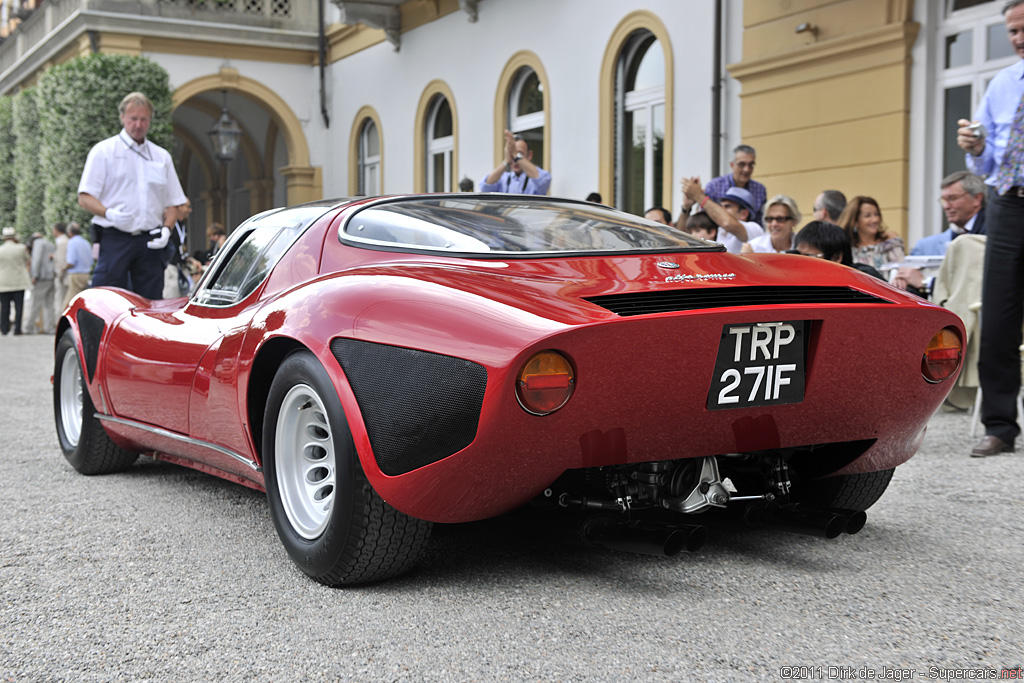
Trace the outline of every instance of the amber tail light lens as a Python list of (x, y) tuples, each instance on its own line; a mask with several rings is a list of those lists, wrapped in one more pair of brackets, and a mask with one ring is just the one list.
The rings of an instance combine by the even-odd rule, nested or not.
[(548, 415), (563, 407), (571, 397), (575, 386), (575, 376), (571, 365), (566, 357), (555, 351), (547, 350), (535, 354), (523, 366), (516, 377), (516, 393), (519, 403), (527, 412), (537, 415)]
[(927, 381), (934, 383), (941, 382), (955, 374), (960, 365), (962, 358), (962, 346), (960, 338), (955, 329), (947, 327), (935, 334), (929, 342), (922, 359), (922, 374)]

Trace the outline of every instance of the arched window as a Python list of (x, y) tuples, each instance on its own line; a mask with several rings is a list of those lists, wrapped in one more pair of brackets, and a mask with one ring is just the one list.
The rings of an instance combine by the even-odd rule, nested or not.
[(631, 33), (620, 54), (615, 73), (615, 205), (621, 209), (641, 216), (648, 207), (668, 205), (663, 193), (663, 172), (665, 156), (665, 122), (666, 100), (664, 52), (651, 30), (642, 29)]
[(379, 133), (375, 122), (367, 117), (362, 125), (359, 136), (358, 161), (358, 194), (365, 196), (374, 196), (382, 193), (379, 185), (381, 158)]
[(526, 140), (532, 152), (535, 163), (542, 164), (544, 159), (544, 131), (545, 121), (543, 85), (537, 73), (526, 65), (517, 71), (508, 97), (507, 125), (509, 130)]
[(452, 158), (454, 144), (452, 112), (447, 98), (442, 95), (436, 95), (430, 103), (426, 120), (426, 192), (450, 192), (454, 188)]
[(384, 193), (383, 179), (384, 139), (379, 116), (372, 106), (366, 105), (359, 109), (354, 117), (350, 133), (348, 151), (348, 196), (376, 196)]

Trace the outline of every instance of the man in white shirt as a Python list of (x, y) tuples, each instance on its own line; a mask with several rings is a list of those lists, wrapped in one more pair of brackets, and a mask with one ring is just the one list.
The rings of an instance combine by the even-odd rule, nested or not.
[(126, 96), (119, 105), (120, 120), (124, 128), (117, 135), (97, 143), (89, 152), (78, 189), (80, 205), (94, 215), (93, 222), (102, 235), (102, 243), (91, 285), (128, 288), (146, 298), (159, 299), (163, 294), (163, 270), (162, 253), (178, 214), (176, 207), (186, 201), (169, 152), (146, 139), (154, 108), (147, 96), (136, 91)]
[(681, 181), (684, 196), (708, 214), (719, 227), (717, 239), (730, 253), (740, 253), (744, 243), (764, 234), (764, 229), (750, 219), (760, 207), (753, 205), (757, 202), (748, 190), (738, 187), (730, 187), (718, 203), (704, 193), (698, 177), (690, 178), (683, 177)]

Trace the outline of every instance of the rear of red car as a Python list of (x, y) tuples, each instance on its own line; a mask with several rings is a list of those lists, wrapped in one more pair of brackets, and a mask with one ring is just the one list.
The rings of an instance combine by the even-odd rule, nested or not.
[[(436, 305), (429, 319), (419, 319), (425, 342), (416, 351), (454, 359), (434, 375), (416, 375), (408, 389), (369, 419), (359, 387), (360, 368), (345, 367), (368, 427), (368, 439), (360, 444), (363, 463), (374, 486), (390, 504), (415, 517), (446, 522), (476, 520), (509, 510), (538, 497), (599, 510), (671, 509), (684, 490), (707, 488), (730, 500), (788, 496), (791, 489), (808, 490), (822, 477), (888, 474), (917, 451), (929, 416), (940, 406), (957, 374), (963, 328), (956, 315), (844, 267), (794, 255), (731, 256), (722, 252), (504, 261), (498, 274), (492, 263), (454, 267), (409, 264), (377, 273), (443, 282), (453, 307), (471, 317), (443, 316), (437, 296), (405, 297), (410, 316)], [(477, 369), (473, 385), (456, 384), (425, 401), (429, 416), (403, 414), (422, 409), (411, 397), (421, 386), (442, 387), (446, 377), (470, 377), (462, 363)], [(422, 371), (422, 355), (404, 367), (396, 360), (375, 363), (377, 373), (390, 366), (404, 376)], [(430, 327), (459, 330), (458, 343), (448, 346)], [(382, 335), (375, 340), (401, 357), (403, 340)], [(719, 471), (715, 478), (691, 470), (710, 457)], [(435, 424), (446, 438), (461, 433), (461, 440), (430, 439)], [(415, 437), (397, 432), (410, 423), (419, 429)], [(438, 444), (432, 453), (420, 447), (426, 442)]]

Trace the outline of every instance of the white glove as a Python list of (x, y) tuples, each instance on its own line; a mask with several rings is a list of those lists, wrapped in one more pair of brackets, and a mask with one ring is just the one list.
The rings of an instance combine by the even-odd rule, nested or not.
[(114, 227), (124, 230), (132, 228), (135, 221), (135, 215), (127, 211), (115, 208), (108, 207), (104, 215), (107, 220), (111, 222)]
[(158, 234), (159, 235), (146, 242), (148, 248), (153, 249), (163, 249), (168, 243), (170, 235), (170, 231), (166, 226), (158, 229), (154, 229), (150, 231), (150, 235)]

